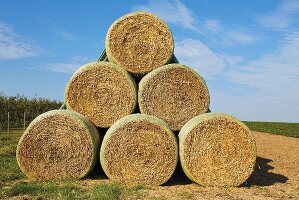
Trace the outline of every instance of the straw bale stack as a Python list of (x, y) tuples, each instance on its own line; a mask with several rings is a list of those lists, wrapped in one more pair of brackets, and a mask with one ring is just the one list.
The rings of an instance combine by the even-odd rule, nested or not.
[[(60, 108), (65, 110), (58, 110), (45, 113), (36, 118), (28, 127), (19, 142), (17, 149), (17, 161), (22, 171), (31, 179), (45, 180), (69, 178), (82, 178), (90, 172), (98, 159), (107, 176), (114, 181), (130, 184), (160, 185), (169, 180), (175, 170), (179, 156), (183, 171), (193, 181), (204, 186), (237, 186), (245, 182), (253, 171), (256, 159), (256, 151), (255, 140), (249, 129), (240, 121), (228, 115), (221, 113), (209, 113), (210, 97), (208, 88), (203, 78), (191, 68), (178, 62), (174, 54), (174, 42), (172, 34), (168, 26), (159, 17), (147, 12), (132, 12), (118, 19), (112, 24), (107, 33), (105, 44), (106, 48), (97, 62), (86, 64), (74, 73), (67, 85), (65, 91), (65, 104)], [(108, 128), (99, 151), (99, 136), (95, 127)], [(179, 131), (179, 144), (172, 131)], [(139, 81), (138, 92), (135, 81)], [(141, 114), (131, 114), (140, 110)]]

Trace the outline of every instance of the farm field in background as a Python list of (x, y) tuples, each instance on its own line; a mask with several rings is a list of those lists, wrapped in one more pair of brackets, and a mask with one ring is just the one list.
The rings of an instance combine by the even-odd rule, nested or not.
[[(276, 122), (267, 122), (249, 121), (242, 121), (253, 131), (264, 132), (269, 133), (286, 136), (291, 137), (299, 138), (299, 123)], [(10, 130), (10, 134), (21, 134), (23, 133), (23, 129), (21, 128), (17, 129)], [(1, 132), (0, 130), (0, 135), (2, 135), (7, 134), (7, 131), (3, 130)]]
[[(259, 168), (256, 169), (252, 177), (247, 181), (243, 187), (237, 188), (205, 188), (191, 182), (182, 174), (176, 173), (172, 179), (162, 186), (154, 187), (140, 185), (128, 186), (122, 184), (109, 181), (99, 169), (99, 165), (96, 166), (97, 169), (90, 175), (86, 179), (78, 181), (74, 180), (55, 181), (45, 182), (28, 181), (19, 168), (16, 162), (15, 152), (18, 141), (24, 130), (12, 130), (9, 135), (4, 131), (0, 132), (0, 199), (17, 196), (34, 198), (41, 197), (44, 199), (135, 199), (177, 199), (220, 198), (243, 198), (247, 199), (254, 198), (283, 198), (299, 199), (299, 181), (297, 165), (299, 161), (295, 154), (299, 151), (299, 139), (293, 137), (299, 137), (299, 123), (256, 122), (244, 122), (254, 131), (262, 131), (274, 133), (279, 135), (275, 135), (265, 133), (253, 132), (257, 140), (258, 156), (257, 161)], [(281, 144), (289, 144), (282, 148), (277, 147)], [(292, 137), (278, 136), (283, 135)]]
[(260, 122), (248, 121), (243, 122), (252, 130), (254, 131), (265, 132), (275, 134), (292, 137), (299, 138), (299, 123), (295, 123), (277, 122)]

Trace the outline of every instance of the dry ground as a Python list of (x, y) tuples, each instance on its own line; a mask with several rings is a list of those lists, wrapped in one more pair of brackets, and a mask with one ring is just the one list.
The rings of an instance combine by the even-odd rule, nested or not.
[[(162, 186), (155, 187), (151, 187), (141, 190), (139, 195), (134, 197), (130, 196), (122, 196), (121, 199), (138, 199), (161, 200), (168, 199), (172, 200), (183, 199), (248, 199), (252, 200), (257, 199), (299, 199), (299, 138), (295, 138), (258, 132), (253, 132), (257, 143), (257, 165), (253, 174), (244, 185), (237, 188), (219, 188), (203, 187), (193, 183), (184, 176), (181, 171), (177, 171), (172, 179)], [(86, 181), (86, 185), (95, 184), (102, 180), (94, 180), (92, 181)]]
[[(253, 132), (257, 143), (257, 165), (254, 173), (243, 186), (236, 188), (209, 188), (200, 186), (190, 181), (179, 171), (177, 171), (172, 179), (162, 186), (154, 187), (143, 187), (135, 193), (128, 195), (124, 193), (120, 195), (120, 199), (138, 199), (161, 200), (168, 199), (172, 200), (181, 199), (248, 199), (252, 200), (257, 199), (299, 199), (299, 138), (294, 138), (258, 132)], [(99, 177), (91, 177), (91, 179), (80, 181), (80, 185), (86, 188), (90, 188), (98, 184), (111, 182), (107, 178)], [(27, 199), (22, 196), (18, 196), (11, 199)]]
[(147, 189), (142, 192), (142, 199), (251, 199), (299, 199), (299, 138), (294, 138), (257, 132), (253, 132), (257, 143), (257, 152), (258, 156), (257, 161), (257, 166), (253, 175), (252, 175), (244, 186), (237, 188), (205, 188), (192, 183), (187, 178), (178, 175), (165, 185), (163, 186)]

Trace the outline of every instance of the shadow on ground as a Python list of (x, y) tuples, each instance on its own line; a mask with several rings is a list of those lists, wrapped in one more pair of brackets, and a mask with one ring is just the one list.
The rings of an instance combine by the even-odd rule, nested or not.
[[(274, 161), (273, 160), (266, 158), (261, 157), (257, 157), (256, 161), (256, 165), (253, 173), (252, 174), (245, 183), (241, 185), (241, 187), (260, 186), (268, 186), (272, 185), (276, 183), (286, 183), (287, 179), (289, 178), (281, 174), (277, 174), (269, 171), (275, 168), (269, 164)], [(170, 180), (166, 182), (163, 186), (185, 185), (194, 183), (184, 174), (184, 173), (179, 163), (181, 162), (178, 162), (178, 166), (176, 168), (174, 173), (170, 179)], [(105, 174), (99, 162), (98, 161), (94, 169), (91, 173), (87, 178), (92, 179), (108, 179), (108, 178)], [(99, 129), (99, 130), (101, 134), (101, 140), (105, 134), (107, 130), (108, 129)], [(179, 132), (175, 132), (176, 136)]]
[(269, 164), (274, 161), (273, 160), (261, 157), (257, 157), (256, 164), (253, 174), (252, 174), (244, 185), (247, 186), (255, 186), (253, 185), (260, 186), (268, 186), (272, 185), (276, 183), (286, 183), (286, 182), (288, 179), (289, 178), (281, 174), (278, 174), (268, 171), (274, 169), (274, 167), (270, 165)]
[[(289, 179), (285, 176), (280, 174), (278, 174), (268, 171), (273, 169), (275, 168), (269, 164), (274, 161), (270, 159), (259, 157), (257, 157), (256, 164), (254, 171), (247, 181), (242, 185), (241, 186), (241, 187), (258, 186), (268, 186), (272, 185), (276, 183), (285, 183)], [(165, 186), (184, 185), (191, 184), (192, 182), (183, 172), (181, 167), (179, 166), (178, 166), (170, 180), (163, 184)]]

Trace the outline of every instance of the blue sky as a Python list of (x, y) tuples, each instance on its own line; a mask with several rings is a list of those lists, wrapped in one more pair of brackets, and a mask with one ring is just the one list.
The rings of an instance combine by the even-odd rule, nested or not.
[(107, 29), (118, 18), (130, 12), (140, 10), (149, 11), (159, 16), (171, 27), (175, 40), (175, 54), (181, 63), (191, 66), (204, 77), (210, 90), (212, 111), (226, 112), (237, 117), (242, 120), (299, 122), (299, 0), (259, 0), (247, 1), (229, 0), (225, 1), (215, 0), (176, 0), (116, 1), (74, 1), (68, 0), (62, 1), (30, 0), (26, 1), (12, 0), (6, 1), (0, 0), (0, 91), (7, 95), (23, 94), (30, 97), (44, 97), (52, 99), (63, 100), (64, 89), (73, 72), (82, 65), (96, 60), (104, 48), (104, 42)]

